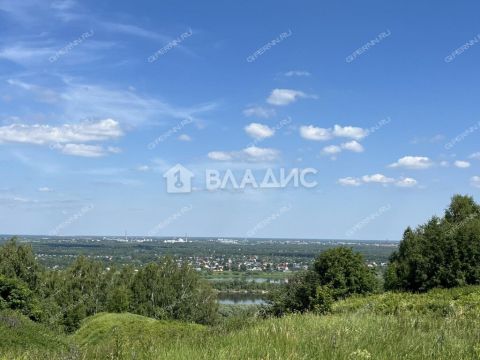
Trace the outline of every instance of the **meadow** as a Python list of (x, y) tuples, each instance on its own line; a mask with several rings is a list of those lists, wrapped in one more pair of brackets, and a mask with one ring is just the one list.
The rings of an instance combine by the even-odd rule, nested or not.
[(331, 314), (321, 316), (312, 314), (294, 314), (279, 318), (270, 318), (231, 316), (213, 326), (209, 326), (173, 321), (162, 321), (126, 313), (120, 314), (102, 313), (85, 319), (79, 329), (71, 335), (56, 333), (13, 312), (2, 312), (0, 319), (0, 359), (9, 359), (207, 359), (450, 359), (480, 359), (480, 286), (469, 286), (448, 290), (436, 289), (423, 294), (389, 293), (350, 298), (335, 303)]

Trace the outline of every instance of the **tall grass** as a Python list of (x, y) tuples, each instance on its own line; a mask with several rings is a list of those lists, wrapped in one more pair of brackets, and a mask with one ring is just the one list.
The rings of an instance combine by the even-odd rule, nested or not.
[(198, 332), (193, 336), (181, 339), (165, 339), (161, 341), (145, 341), (125, 337), (115, 344), (114, 339), (87, 348), (88, 358), (157, 359), (390, 359), (478, 359), (480, 354), (480, 335), (477, 322), (465, 317), (453, 317), (443, 318), (422, 315), (416, 316), (355, 314), (351, 315), (342, 314), (325, 316), (303, 315), (294, 315), (279, 319), (273, 319), (262, 321), (252, 327), (220, 336), (211, 336), (208, 331)]
[[(80, 330), (68, 340), (77, 345), (76, 351), (59, 353), (50, 359), (257, 359), (327, 359), (340, 360), (369, 359), (374, 360), (419, 359), (480, 359), (480, 287), (467, 287), (453, 290), (436, 290), (422, 295), (402, 294), (383, 294), (360, 298), (352, 298), (335, 304), (333, 314), (324, 316), (309, 314), (288, 316), (280, 319), (252, 320), (243, 326), (229, 324), (214, 328), (175, 322), (161, 322), (130, 314), (101, 314), (86, 320)], [(3, 358), (37, 359), (42, 357), (18, 357), (18, 352), (9, 352), (7, 348)]]

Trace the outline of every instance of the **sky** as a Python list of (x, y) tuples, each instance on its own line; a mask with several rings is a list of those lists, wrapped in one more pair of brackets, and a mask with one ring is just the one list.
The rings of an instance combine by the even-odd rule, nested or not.
[(425, 1), (250, 1), (150, 1), (0, 0), (0, 234), (91, 235), (188, 236), (335, 239), (399, 240), (406, 226), (415, 226), (444, 211), (454, 193), (469, 194), (479, 201), (480, 179), (480, 110), (478, 106), (480, 44), (479, 3), (472, 1), (443, 2)]

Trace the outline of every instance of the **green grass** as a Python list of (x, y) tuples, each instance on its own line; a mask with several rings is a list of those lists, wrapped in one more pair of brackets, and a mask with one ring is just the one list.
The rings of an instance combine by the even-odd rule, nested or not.
[(436, 289), (423, 294), (401, 293), (386, 293), (364, 297), (354, 297), (335, 303), (333, 307), (333, 312), (337, 314), (350, 314), (354, 312), (358, 312), (371, 314), (394, 315), (398, 314), (452, 316), (456, 315), (461, 316), (468, 316), (480, 318), (480, 286), (468, 286), (464, 287), (451, 289)]
[[(49, 333), (35, 335), (34, 330), (40, 331), (40, 327), (26, 320), (25, 331), (10, 336), (10, 345), (1, 344), (0, 349), (10, 351), (5, 359), (21, 358), (18, 352), (8, 350), (15, 339), (18, 348), (24, 339), (40, 345), (39, 349), (50, 351), (51, 359), (242, 359), (331, 359), (335, 360), (374, 359), (433, 359), (437, 360), (480, 359), (480, 287), (466, 287), (452, 290), (437, 290), (421, 295), (390, 293), (350, 299), (336, 303), (332, 315), (318, 316), (312, 314), (287, 316), (279, 319), (255, 320), (233, 326), (206, 327), (192, 324), (154, 320), (131, 314), (100, 314), (85, 320), (80, 329), (72, 336), (55, 338)], [(76, 351), (66, 352), (72, 344), (76, 344)], [(55, 346), (43, 342), (51, 337)], [(58, 353), (52, 355), (50, 350), (58, 346)], [(26, 355), (24, 359), (43, 358)]]
[(51, 359), (57, 356), (68, 359), (68, 355), (75, 352), (76, 346), (65, 335), (57, 333), (40, 324), (33, 322), (24, 316), (12, 311), (5, 310), (0, 312), (0, 359), (4, 360), (17, 359)]

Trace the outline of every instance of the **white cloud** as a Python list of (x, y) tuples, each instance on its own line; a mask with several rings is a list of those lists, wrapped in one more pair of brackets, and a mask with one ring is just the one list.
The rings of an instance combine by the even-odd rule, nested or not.
[(247, 155), (249, 160), (258, 161), (271, 161), (276, 159), (278, 155), (278, 151), (273, 149), (267, 148), (260, 148), (255, 146), (251, 146), (243, 150), (243, 152)]
[(309, 126), (301, 126), (300, 129), (300, 136), (308, 140), (321, 141), (325, 141), (331, 139), (332, 135), (330, 129), (328, 129), (316, 127), (312, 125), (307, 125)]
[(227, 152), (218, 151), (208, 152), (208, 157), (213, 160), (220, 161), (225, 161), (232, 160), (232, 156)]
[(344, 143), (340, 146), (344, 149), (355, 152), (363, 152), (364, 150), (363, 146), (361, 144), (354, 140), (351, 141), (346, 143)]
[(109, 153), (116, 153), (120, 150), (117, 148), (110, 147), (106, 149), (99, 145), (75, 144), (67, 144), (63, 145), (55, 145), (55, 148), (57, 148), (63, 153), (67, 155), (77, 156), (82, 157), (101, 157), (106, 155)]
[(378, 174), (370, 175), (366, 175), (362, 176), (362, 181), (366, 183), (377, 183), (386, 184), (391, 183), (395, 181), (393, 178), (386, 177), (385, 175), (376, 173)]
[(243, 110), (243, 114), (248, 117), (254, 116), (256, 117), (265, 118), (269, 118), (273, 116), (275, 116), (275, 110), (273, 109), (263, 107), (259, 106), (253, 106), (255, 107), (250, 107)]
[(357, 127), (347, 126), (343, 127), (339, 125), (334, 125), (333, 134), (334, 136), (341, 137), (346, 137), (351, 138), (356, 140), (360, 140), (368, 135), (368, 131), (359, 127)]
[(107, 149), (108, 152), (115, 154), (121, 153), (122, 152), (120, 148), (118, 147), (108, 146)]
[(35, 144), (39, 145), (72, 142), (84, 142), (108, 140), (120, 137), (123, 133), (118, 122), (112, 119), (107, 119), (94, 122), (85, 122), (77, 124), (66, 124), (59, 126), (14, 124), (0, 127), (0, 142), (13, 142)]
[(480, 152), (477, 152), (472, 154), (468, 157), (471, 159), (475, 159), (480, 160)]
[(140, 95), (131, 90), (108, 88), (97, 85), (72, 83), (70, 80), (67, 87), (61, 96), (65, 114), (68, 118), (96, 118), (106, 116), (112, 117), (122, 122), (132, 126), (136, 126), (147, 123), (158, 125), (160, 121), (164, 120), (171, 121), (172, 119), (191, 120), (195, 122), (195, 115), (211, 110), (217, 106), (213, 103), (204, 104), (193, 108), (178, 108), (171, 105), (158, 99)]
[(470, 179), (471, 181), (471, 185), (475, 187), (480, 188), (480, 176), (474, 176)]
[(361, 184), (361, 180), (357, 178), (349, 177), (345, 177), (347, 178), (340, 178), (338, 181), (338, 183), (344, 186), (360, 186)]
[(36, 100), (47, 103), (56, 103), (60, 99), (59, 94), (52, 90), (41, 86), (36, 85), (23, 82), (16, 79), (7, 79), (7, 83), (11, 85), (36, 94)]
[(53, 190), (51, 188), (47, 187), (42, 187), (38, 188), (38, 191), (41, 192), (53, 192)]
[(46, 63), (49, 57), (55, 55), (56, 49), (51, 46), (40, 46), (36, 47), (30, 44), (29, 44), (19, 42), (13, 45), (5, 47), (0, 50), (0, 58), (24, 65), (29, 65), (33, 63)]
[(399, 187), (408, 188), (416, 186), (418, 182), (415, 179), (407, 177), (398, 179), (391, 178), (386, 176), (382, 174), (377, 173), (372, 175), (365, 175), (360, 178), (348, 177), (339, 179), (338, 183), (343, 186), (359, 186), (365, 183), (373, 183), (380, 184), (386, 186), (393, 183)]
[(330, 145), (323, 148), (323, 153), (333, 155), (341, 152), (343, 150), (338, 146), (334, 145)]
[(71, 78), (61, 77), (61, 84), (54, 89), (47, 88), (10, 78), (7, 83), (34, 95), (37, 100), (55, 102), (62, 119), (66, 122), (77, 121), (81, 119), (93, 119), (112, 118), (130, 127), (146, 124), (155, 125), (171, 125), (173, 120), (190, 120), (198, 126), (201, 126), (201, 121), (197, 119), (198, 115), (216, 108), (216, 104), (212, 102), (190, 107), (177, 107), (161, 100), (157, 97), (152, 97), (140, 94), (130, 87), (124, 88), (108, 87), (97, 84), (87, 83), (81, 83)]
[(274, 135), (275, 131), (275, 130), (266, 125), (265, 125), (258, 123), (252, 123), (245, 127), (245, 129), (246, 133), (251, 137), (257, 139), (262, 139), (270, 137)]
[(293, 70), (286, 72), (284, 75), (288, 77), (297, 76), (304, 76), (306, 77), (311, 76), (311, 73), (307, 71), (297, 70)]
[(181, 141), (183, 141), (188, 142), (192, 140), (190, 136), (186, 134), (182, 134), (177, 138)]
[(457, 160), (454, 163), (454, 165), (458, 168), (466, 168), (470, 167), (471, 163), (467, 161)]
[(279, 106), (284, 106), (294, 102), (300, 98), (309, 97), (304, 92), (295, 90), (287, 89), (273, 89), (269, 97), (267, 98), (267, 102), (272, 105)]
[(265, 161), (267, 162), (272, 161), (278, 158), (279, 153), (277, 150), (269, 148), (261, 148), (254, 146), (250, 146), (240, 151), (228, 152), (219, 151), (215, 151), (208, 153), (208, 157), (213, 160), (220, 161), (245, 161), (260, 162)]
[[(339, 125), (334, 125), (333, 131), (331, 128), (322, 128), (311, 125), (306, 126), (300, 126), (300, 135), (304, 138), (310, 140), (323, 141), (328, 140), (335, 136), (336, 137), (345, 137), (350, 138), (356, 140), (360, 140), (368, 135), (368, 130), (363, 129), (359, 127), (347, 126), (343, 127)], [(346, 143), (344, 148), (348, 150), (360, 152), (363, 151), (363, 147), (356, 141), (351, 141), (353, 142)]]
[(394, 168), (401, 167), (411, 169), (425, 169), (430, 167), (433, 166), (433, 162), (427, 157), (415, 156), (405, 156), (397, 161), (397, 162), (391, 164), (388, 166)]
[(339, 153), (343, 151), (341, 150), (346, 150), (359, 153), (364, 151), (364, 149), (362, 145), (353, 139), (352, 141), (345, 143), (341, 144), (340, 146), (336, 145), (330, 145), (323, 148), (322, 153), (327, 154), (334, 155)]
[(413, 187), (417, 185), (417, 180), (407, 177), (399, 180), (395, 183), (396, 186), (403, 187)]

